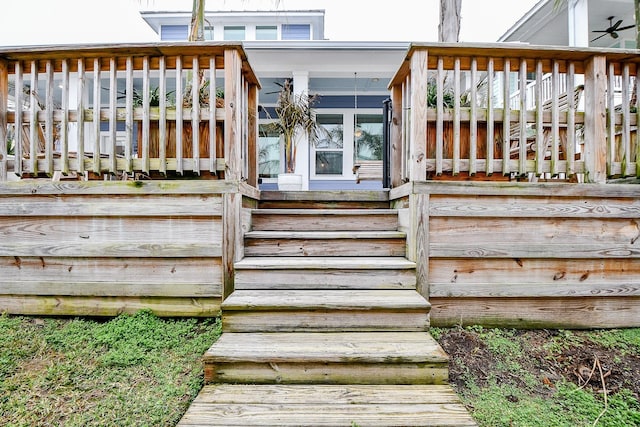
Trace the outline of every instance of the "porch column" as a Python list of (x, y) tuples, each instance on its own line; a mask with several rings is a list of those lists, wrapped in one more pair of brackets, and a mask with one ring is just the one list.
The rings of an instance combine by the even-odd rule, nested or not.
[[(309, 190), (310, 169), (309, 164), (314, 159), (310, 159), (310, 154), (311, 152), (307, 135), (296, 135), (297, 144), (295, 173), (302, 175), (302, 190)], [(292, 73), (293, 79), (293, 92), (294, 96), (305, 94), (308, 94), (309, 78), (309, 71), (295, 71)]]
[(568, 19), (568, 28), (569, 46), (580, 47), (589, 47), (589, 31), (588, 26), (589, 22), (588, 15), (588, 0), (569, 0), (567, 5)]

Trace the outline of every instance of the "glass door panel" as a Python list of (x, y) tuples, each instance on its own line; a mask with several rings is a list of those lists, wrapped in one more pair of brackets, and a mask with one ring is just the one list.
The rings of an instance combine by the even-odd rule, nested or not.
[(325, 132), (321, 136), (315, 147), (315, 175), (343, 175), (344, 143), (344, 119), (342, 114), (317, 114), (316, 119), (319, 124), (324, 128)]

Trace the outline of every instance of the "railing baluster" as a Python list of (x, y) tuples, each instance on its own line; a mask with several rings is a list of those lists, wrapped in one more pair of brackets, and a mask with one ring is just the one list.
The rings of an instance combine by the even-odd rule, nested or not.
[(535, 153), (536, 171), (536, 175), (541, 176), (544, 172), (545, 146), (545, 133), (543, 120), (544, 110), (543, 111), (544, 95), (544, 83), (546, 80), (543, 74), (543, 64), (541, 60), (536, 61), (536, 78), (535, 93), (536, 115), (536, 123), (535, 127), (536, 131), (536, 148)]
[(15, 86), (14, 90), (15, 108), (15, 132), (14, 132), (15, 174), (22, 177), (23, 171), (23, 159), (24, 155), (23, 150), (23, 114), (24, 94), (23, 67), (21, 61), (17, 61), (15, 65)]
[(85, 63), (85, 59), (78, 59), (77, 64), (77, 115), (77, 169), (79, 174), (84, 174), (85, 170), (85, 165), (84, 161), (85, 153), (85, 146), (84, 142), (85, 134), (85, 98), (86, 84)]
[(437, 70), (436, 89), (437, 93), (436, 112), (436, 139), (435, 143), (436, 147), (436, 175), (442, 175), (443, 171), (444, 133), (443, 124), (444, 116), (444, 104), (443, 99), (444, 73), (443, 58), (438, 56), (437, 65)]
[(200, 121), (200, 76), (199, 57), (195, 54), (192, 61), (192, 109), (191, 114), (192, 136), (192, 147), (193, 171), (199, 175), (200, 173), (199, 160), (200, 156), (199, 151), (200, 137), (199, 139)]
[(469, 150), (469, 175), (472, 176), (477, 173), (476, 161), (477, 155), (477, 120), (478, 122), (477, 112), (477, 58), (473, 57), (471, 60), (470, 81), (470, 127)]
[(134, 88), (133, 81), (133, 58), (130, 56), (126, 57), (125, 95), (125, 171), (129, 173), (133, 172), (132, 158), (133, 148), (133, 138), (134, 122), (133, 117), (134, 113), (133, 98), (133, 92)]
[(182, 73), (182, 56), (176, 56), (176, 88), (175, 92), (176, 102), (175, 144), (176, 166), (176, 172), (183, 175), (182, 137), (183, 125), (183, 96)]
[(54, 140), (54, 123), (53, 119), (54, 105), (54, 86), (53, 65), (51, 60), (47, 60), (45, 66), (46, 78), (45, 101), (45, 168), (44, 172), (50, 177), (53, 173), (53, 162)]
[(69, 144), (68, 133), (69, 111), (69, 73), (68, 60), (63, 58), (62, 63), (61, 101), (62, 117), (60, 125), (60, 138), (61, 172), (66, 175), (69, 173)]
[(403, 101), (402, 110), (402, 149), (401, 153), (402, 157), (402, 176), (403, 180), (409, 178), (409, 163), (410, 165), (409, 157), (410, 153), (409, 146), (409, 129), (410, 125), (409, 118), (411, 106), (410, 87), (411, 89), (410, 76), (409, 74), (405, 80), (403, 86), (403, 93), (402, 97)]
[(143, 68), (142, 72), (143, 76), (143, 94), (142, 96), (143, 100), (142, 111), (143, 115), (142, 120), (142, 166), (144, 174), (150, 174), (150, 96), (150, 70), (149, 57), (145, 56), (143, 59)]
[(99, 58), (95, 58), (93, 62), (93, 94), (94, 98), (93, 109), (93, 123), (92, 123), (94, 143), (93, 144), (93, 164), (92, 171), (98, 175), (101, 171), (100, 129), (101, 127), (101, 66)]
[(166, 57), (162, 55), (159, 59), (159, 124), (158, 122), (159, 132), (158, 150), (159, 160), (159, 172), (166, 176), (167, 170), (167, 108), (167, 90), (166, 79), (167, 75), (166, 70)]
[(38, 161), (39, 129), (38, 114), (39, 106), (36, 94), (38, 86), (38, 77), (37, 62), (32, 59), (31, 64), (30, 93), (30, 165), (29, 172), (35, 175), (38, 173)]
[(110, 79), (109, 89), (110, 93), (109, 108), (109, 172), (114, 175), (117, 171), (117, 162), (116, 158), (117, 142), (117, 68), (116, 57), (110, 57)]
[(461, 149), (460, 144), (461, 144), (460, 137), (460, 58), (455, 56), (454, 63), (454, 100), (453, 123), (453, 168), (452, 172), (454, 176), (460, 174), (460, 153)]
[(575, 66), (574, 62), (569, 62), (566, 77), (566, 90), (568, 98), (567, 123), (566, 145), (565, 150), (565, 156), (567, 163), (567, 167), (566, 172), (568, 176), (573, 176), (576, 172), (575, 164), (576, 142), (576, 132), (575, 117), (576, 113), (575, 90)]
[(519, 79), (520, 86), (519, 89), (520, 93), (519, 118), (519, 143), (518, 166), (518, 172), (521, 176), (526, 175), (527, 149), (528, 136), (527, 133), (527, 61), (523, 57), (520, 62)]
[(9, 63), (4, 59), (0, 59), (0, 182), (7, 181), (8, 177), (8, 142), (7, 138), (8, 122), (7, 118), (8, 114), (9, 84)]
[(635, 86), (636, 90), (636, 132), (635, 149), (636, 155), (635, 159), (636, 165), (636, 169), (635, 173), (637, 177), (640, 177), (640, 66), (636, 65), (636, 74), (635, 76), (636, 82)]
[(632, 175), (631, 166), (631, 158), (630, 135), (631, 131), (630, 124), (630, 103), (629, 86), (630, 82), (629, 71), (629, 64), (624, 62), (622, 70), (622, 118), (621, 141), (621, 147), (619, 147), (619, 152), (621, 151), (622, 170), (621, 172), (623, 176), (627, 176)]
[(560, 93), (559, 82), (559, 60), (553, 60), (552, 83), (552, 121), (551, 128), (552, 126), (551, 147), (551, 176), (554, 177), (558, 175), (559, 171), (558, 165), (559, 157), (559, 97)]
[(504, 176), (510, 173), (510, 99), (510, 58), (504, 58), (503, 81), (503, 132), (502, 163), (502, 172)]
[(217, 131), (216, 110), (217, 106), (216, 89), (216, 60), (215, 56), (211, 56), (209, 60), (209, 118), (208, 126), (209, 128), (209, 171), (214, 174), (217, 174), (217, 162), (216, 143)]
[(486, 161), (485, 172), (488, 177), (494, 173), (494, 166), (493, 164), (495, 155), (494, 150), (495, 131), (494, 112), (494, 101), (493, 103), (494, 90), (493, 86), (494, 82), (494, 58), (488, 58), (487, 69), (487, 109), (486, 113), (487, 117), (486, 121), (487, 125), (486, 152)]
[(610, 62), (608, 68), (608, 80), (607, 97), (608, 119), (607, 137), (608, 141), (607, 160), (607, 175), (611, 177), (614, 173), (613, 167), (616, 160), (615, 133), (615, 100), (614, 96), (615, 80), (615, 73), (614, 64)]

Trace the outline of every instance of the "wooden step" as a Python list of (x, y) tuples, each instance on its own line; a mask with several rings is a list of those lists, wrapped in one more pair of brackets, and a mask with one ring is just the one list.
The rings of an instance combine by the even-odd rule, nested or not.
[(401, 257), (405, 255), (406, 245), (406, 233), (395, 231), (253, 231), (245, 233), (244, 250), (245, 256), (370, 256), (382, 257), (387, 256), (394, 256)]
[(445, 384), (448, 380), (448, 357), (436, 341), (426, 332), (286, 332), (282, 333), (224, 333), (204, 355), (205, 373), (205, 382), (252, 383), (258, 384), (271, 383), (378, 384)]
[(259, 230), (282, 231), (286, 230), (325, 231), (360, 231), (365, 230), (394, 231), (398, 229), (398, 216), (397, 211), (389, 209), (254, 209), (251, 214), (252, 222), (252, 230)]
[(235, 264), (235, 290), (254, 289), (415, 289), (416, 285), (415, 268), (415, 263), (399, 257), (247, 257)]
[(460, 427), (477, 425), (453, 390), (450, 385), (283, 385), (215, 384), (204, 387), (179, 423), (178, 427), (205, 426), (333, 426), (346, 427), (356, 425), (363, 426), (423, 426)]
[(260, 194), (259, 208), (266, 209), (389, 209), (389, 201), (388, 192), (384, 191), (346, 191), (304, 191), (296, 192), (262, 191)]
[(297, 331), (427, 331), (429, 327), (429, 318), (430, 304), (414, 290), (235, 290), (222, 304), (224, 332), (274, 332)]

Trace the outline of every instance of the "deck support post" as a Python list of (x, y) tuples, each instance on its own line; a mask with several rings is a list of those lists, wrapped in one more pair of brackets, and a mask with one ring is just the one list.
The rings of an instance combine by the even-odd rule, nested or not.
[(230, 181), (240, 181), (242, 176), (242, 160), (241, 156), (242, 142), (242, 131), (241, 127), (242, 123), (241, 115), (242, 99), (242, 84), (241, 80), (242, 74), (242, 60), (239, 52), (235, 50), (227, 49), (224, 55), (225, 91), (225, 139), (224, 143), (225, 163), (225, 180)]
[(429, 268), (429, 256), (428, 252), (429, 242), (429, 215), (428, 211), (429, 201), (429, 194), (416, 194), (412, 192), (409, 196), (410, 222), (410, 230), (407, 237), (407, 258), (416, 263), (416, 289), (425, 299), (429, 300), (428, 272)]
[(8, 169), (7, 166), (8, 159), (7, 158), (8, 154), (7, 145), (7, 123), (8, 101), (8, 64), (6, 60), (0, 58), (0, 181), (5, 181), (8, 179), (7, 174)]
[(411, 57), (411, 100), (410, 123), (410, 156), (409, 156), (411, 163), (408, 168), (409, 176), (409, 181), (422, 181), (426, 179), (427, 139), (427, 91), (428, 83), (427, 64), (428, 54), (426, 50), (416, 50)]
[(602, 55), (595, 55), (585, 62), (585, 91), (584, 150), (585, 171), (586, 173), (585, 182), (606, 183), (607, 177), (607, 144), (606, 133), (607, 129), (606, 106), (607, 75), (606, 68), (606, 57)]

